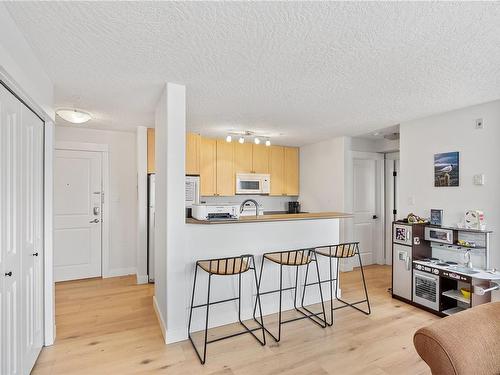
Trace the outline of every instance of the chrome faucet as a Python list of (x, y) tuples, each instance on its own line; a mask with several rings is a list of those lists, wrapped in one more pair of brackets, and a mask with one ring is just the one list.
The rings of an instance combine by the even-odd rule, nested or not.
[(242, 213), (244, 209), (245, 204), (249, 202), (253, 203), (255, 206), (256, 212), (256, 216), (260, 215), (259, 214), (259, 210), (258, 203), (256, 200), (252, 199), (245, 199), (240, 206), (240, 213)]

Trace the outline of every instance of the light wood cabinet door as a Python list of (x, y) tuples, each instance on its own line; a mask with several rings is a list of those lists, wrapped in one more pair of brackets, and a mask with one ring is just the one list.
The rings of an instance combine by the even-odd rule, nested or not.
[(253, 164), (252, 171), (254, 173), (261, 173), (265, 174), (269, 173), (269, 147), (262, 145), (255, 145), (254, 143), (252, 150), (252, 166)]
[(196, 175), (200, 174), (200, 157), (201, 135), (194, 133), (186, 133), (186, 164), (185, 166), (186, 170), (186, 174), (192, 175)]
[(284, 147), (278, 146), (269, 146), (269, 171), (271, 179), (270, 195), (275, 196), (280, 196), (285, 194), (284, 178), (285, 176), (284, 172), (285, 164)]
[(211, 196), (216, 195), (216, 139), (205, 138), (201, 137), (200, 158), (200, 191), (202, 196)]
[(285, 194), (288, 195), (295, 196), (299, 195), (299, 149), (294, 147), (284, 147), (285, 165)]
[(147, 173), (155, 173), (155, 129), (151, 128), (147, 128)]
[(253, 171), (252, 166), (252, 144), (248, 143), (241, 144), (236, 142), (234, 145), (234, 169), (235, 173), (250, 173)]
[(217, 140), (216, 151), (216, 195), (221, 196), (230, 196), (235, 195), (235, 186), (234, 163), (234, 144), (226, 142), (225, 140)]

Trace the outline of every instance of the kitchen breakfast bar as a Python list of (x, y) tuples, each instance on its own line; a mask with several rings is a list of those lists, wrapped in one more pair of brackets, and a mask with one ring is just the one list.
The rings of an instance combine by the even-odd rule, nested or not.
[[(169, 255), (167, 265), (169, 275), (167, 285), (167, 342), (171, 343), (187, 339), (187, 333), (195, 267), (196, 261), (216, 258), (235, 257), (245, 254), (252, 254), (255, 258), (257, 274), (260, 272), (262, 255), (269, 252), (312, 248), (339, 243), (339, 221), (353, 216), (349, 214), (335, 212), (282, 214), (251, 216), (242, 217), (237, 220), (203, 221), (190, 218), (186, 219), (184, 251)], [(238, 276), (218, 276), (211, 277), (210, 301), (229, 299), (238, 296)], [(218, 304), (210, 306), (209, 328), (238, 322), (238, 302), (234, 301), (229, 303)], [(243, 320), (252, 319), (256, 290), (253, 271), (243, 273), (241, 277), (242, 300), (241, 305), (241, 316)], [(266, 261), (260, 288), (261, 293), (279, 287), (279, 265)], [(205, 304), (207, 299), (208, 273), (198, 271), (194, 305)], [(278, 294), (261, 295), (262, 311), (264, 316), (278, 312)], [(199, 331), (205, 328), (206, 308), (201, 308), (193, 311), (191, 331)], [(285, 267), (283, 269), (283, 288), (295, 285), (296, 267)], [(311, 305), (320, 302), (318, 287), (308, 287), (304, 305)], [(282, 310), (289, 310), (294, 308), (294, 295), (292, 289), (283, 293)], [(320, 274), (323, 280), (329, 276), (329, 264), (326, 257), (317, 257)], [(305, 273), (305, 267), (299, 267), (298, 295), (301, 296)], [(324, 301), (330, 301), (329, 285), (324, 284), (322, 288)], [(316, 270), (310, 269), (308, 283), (317, 282)], [(237, 330), (242, 327), (233, 326)], [(314, 306), (316, 310), (321, 308)]]

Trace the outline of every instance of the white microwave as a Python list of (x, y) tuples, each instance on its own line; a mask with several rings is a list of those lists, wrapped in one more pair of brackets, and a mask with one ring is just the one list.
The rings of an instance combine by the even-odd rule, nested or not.
[(236, 176), (236, 194), (247, 195), (265, 195), (270, 193), (270, 174), (249, 174), (237, 173)]

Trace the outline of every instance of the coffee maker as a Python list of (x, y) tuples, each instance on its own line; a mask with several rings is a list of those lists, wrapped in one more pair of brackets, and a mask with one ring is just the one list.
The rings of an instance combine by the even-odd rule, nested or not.
[(293, 214), (300, 213), (300, 203), (297, 201), (290, 201), (288, 204), (288, 212), (289, 214)]

